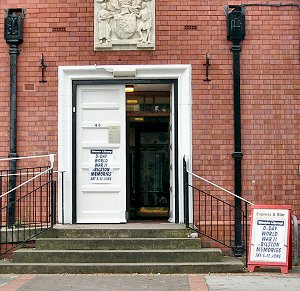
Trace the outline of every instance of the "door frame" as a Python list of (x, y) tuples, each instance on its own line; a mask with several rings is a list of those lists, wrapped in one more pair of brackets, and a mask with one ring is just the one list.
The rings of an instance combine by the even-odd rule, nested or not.
[[(153, 79), (148, 80), (144, 79), (125, 79), (121, 80), (72, 80), (72, 108), (76, 108), (77, 102), (77, 90), (78, 86), (89, 86), (87, 85), (95, 86), (110, 85), (143, 84), (172, 84), (174, 87), (174, 94), (173, 98), (174, 108), (173, 107), (174, 113), (174, 169), (175, 177), (178, 177), (178, 156), (178, 80), (174, 79), (155, 80)], [(77, 114), (76, 110), (73, 110), (72, 115), (72, 224), (77, 223), (77, 165), (76, 161), (77, 149), (77, 123), (76, 118)], [(175, 178), (174, 185), (175, 223), (179, 223), (179, 195), (178, 191), (179, 187), (178, 179)]]
[[(58, 221), (66, 223), (76, 223), (76, 130), (74, 134), (76, 127), (76, 104), (74, 107), (74, 99), (76, 102), (77, 86), (81, 85), (144, 84), (173, 84), (174, 90), (174, 95), (173, 99), (174, 105), (174, 144), (174, 162), (175, 180), (174, 191), (175, 195), (174, 200), (175, 205), (174, 212), (170, 218), (170, 222), (183, 223), (183, 195), (182, 174), (180, 170), (182, 167), (182, 157), (185, 156), (191, 168), (192, 150), (192, 120), (191, 107), (192, 103), (191, 84), (191, 65), (154, 65), (116, 66), (62, 66), (58, 68), (58, 168), (60, 172), (64, 172), (64, 188), (62, 191), (62, 179), (59, 175), (58, 216)], [(114, 71), (119, 73), (123, 70), (125, 73), (134, 71), (135, 77), (126, 78), (114, 77)]]

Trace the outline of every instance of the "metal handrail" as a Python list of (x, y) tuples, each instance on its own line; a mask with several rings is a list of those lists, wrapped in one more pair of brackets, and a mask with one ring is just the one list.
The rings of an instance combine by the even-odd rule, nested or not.
[(40, 158), (44, 157), (48, 157), (50, 158), (50, 162), (54, 161), (55, 154), (49, 154), (47, 155), (43, 155), (29, 156), (23, 157), (7, 158), (0, 158), (0, 162), (3, 161), (18, 160), (29, 159)]
[[(294, 266), (298, 266), (299, 260), (299, 241), (298, 224), (298, 220), (296, 216), (292, 214), (293, 236), (294, 257), (293, 264)], [(224, 188), (202, 177), (197, 175), (190, 171), (186, 169), (186, 162), (184, 158), (184, 171), (189, 174), (215, 187), (239, 199), (245, 203), (246, 211), (245, 210), (247, 220), (247, 204), (252, 205), (255, 204), (243, 198)], [(194, 190), (196, 190), (212, 198), (210, 199), (215, 199), (221, 201), (227, 205), (231, 206), (230, 204), (203, 191), (193, 186), (188, 184), (188, 177), (184, 175), (184, 181), (185, 192), (188, 192), (189, 187)], [(245, 249), (247, 258), (248, 253), (247, 246), (248, 242), (247, 235), (248, 230), (247, 229), (247, 221), (248, 220), (244, 221), (245, 229), (245, 235), (246, 245)], [(224, 246), (231, 247), (228, 244), (218, 240), (203, 233), (203, 234), (213, 240), (223, 244)], [(186, 221), (186, 226), (189, 227), (189, 221), (189, 217), (188, 210), (185, 210), (185, 217), (188, 221)], [(188, 205), (188, 197), (185, 197), (185, 204)]]
[[(9, 253), (18, 246), (23, 244), (42, 232), (51, 227), (56, 223), (56, 181), (53, 180), (54, 154), (46, 155), (24, 157), (12, 158), (1, 158), (0, 162), (13, 160), (15, 159), (19, 160), (46, 157), (50, 158), (50, 166), (27, 167), (27, 168), (18, 169), (16, 173), (12, 173), (8, 170), (0, 170), (0, 193), (3, 193), (0, 197), (0, 247), (1, 245), (0, 256)], [(9, 180), (12, 175), (19, 177), (19, 185), (13, 188), (8, 191), (9, 184)], [(17, 191), (18, 197), (11, 202), (8, 194)], [(15, 209), (11, 215), (11, 209)], [(7, 192), (4, 193), (5, 188)]]
[[(40, 174), (37, 182), (35, 176), (31, 183), (22, 190), (24, 188), (18, 188), (19, 197), (11, 203), (7, 197), (7, 195), (0, 197), (0, 244), (1, 248), (0, 253), (1, 256), (12, 251), (14, 249), (30, 240), (37, 235), (52, 227), (56, 222), (56, 190), (56, 183), (53, 179), (53, 170), (44, 172), (41, 171), (41, 167), (37, 167), (38, 171), (45, 174), (43, 176)], [(14, 207), (16, 216), (13, 216), (13, 220), (11, 222), (9, 211), (10, 207)], [(7, 183), (2, 183), (2, 178), (0, 178), (0, 187)]]
[[(236, 207), (227, 202), (222, 200), (207, 193), (201, 190), (194, 186), (188, 185), (188, 186), (193, 192), (193, 197), (197, 197), (198, 203), (198, 209), (194, 209), (193, 216), (193, 222), (192, 226), (189, 225), (188, 227), (209, 238), (227, 247), (231, 248), (235, 255), (236, 247), (234, 244), (234, 226), (231, 224), (235, 221), (232, 216), (234, 213)], [(247, 250), (248, 240), (247, 235), (248, 231), (247, 218), (248, 212), (247, 207), (247, 203), (243, 202), (245, 203), (245, 210), (240, 209), (242, 224), (244, 227), (242, 234), (243, 239), (242, 240), (241, 251), (247, 255)], [(209, 215), (214, 212), (217, 217), (213, 218), (213, 215)], [(200, 204), (201, 200), (202, 204)]]
[[(254, 205), (253, 203), (204, 178), (197, 175), (187, 170), (187, 164), (184, 157), (183, 162), (184, 193), (185, 207), (185, 219), (186, 227), (190, 228), (189, 209), (189, 189), (192, 189), (193, 221), (192, 229), (195, 226), (198, 233), (203, 235), (227, 247), (231, 248), (235, 256), (249, 255), (247, 247), (248, 243), (248, 205)], [(197, 178), (241, 200), (244, 204), (243, 208), (232, 205), (223, 200), (213, 196), (189, 184), (189, 175)], [(198, 209), (195, 208), (195, 200), (198, 205)], [(223, 235), (218, 235), (220, 231)], [(237, 224), (237, 218), (239, 222)]]
[(255, 204), (245, 199), (240, 196), (239, 196), (228, 190), (202, 177), (195, 174), (194, 173), (187, 170), (188, 173), (197, 178), (217, 188), (237, 198), (251, 205), (253, 205)]
[[(192, 225), (195, 227), (189, 227), (197, 231), (201, 234), (229, 248), (234, 249), (234, 245), (230, 244), (231, 239), (230, 235), (233, 229), (230, 220), (226, 221), (226, 220), (213, 219), (212, 216), (205, 215), (213, 210), (212, 204), (215, 204), (215, 210), (217, 210), (218, 214), (223, 210), (226, 209), (226, 213), (232, 213), (235, 207), (229, 203), (212, 195), (201, 190), (194, 186), (189, 185), (193, 192), (193, 194), (197, 193), (203, 195), (204, 205), (201, 206), (205, 209), (201, 211), (205, 214), (201, 215), (199, 212), (199, 221), (195, 222), (195, 218)], [(228, 234), (224, 234), (223, 238), (217, 232), (215, 237), (213, 234), (213, 226), (216, 226), (218, 231), (225, 232), (225, 228), (229, 226), (229, 230)], [(242, 215), (243, 219), (245, 215), (245, 211), (241, 210)], [(203, 220), (200, 219), (200, 216), (203, 216)], [(224, 229), (220, 229), (222, 224)], [(246, 246), (244, 250), (246, 251)]]
[[(0, 198), (4, 197), (10, 193), (18, 189), (27, 184), (33, 180), (44, 174), (53, 170), (54, 166), (54, 162), (55, 154), (49, 154), (47, 155), (28, 156), (24, 157), (6, 158), (0, 158), (0, 162), (3, 161), (18, 160), (31, 159), (45, 157), (49, 157), (50, 165), (51, 165), (49, 168), (42, 172), (36, 173), (36, 176), (31, 178), (23, 183), (11, 189), (5, 193), (0, 195)], [(12, 174), (8, 174), (4, 176), (15, 176), (24, 175), (35, 174), (35, 173), (31, 173), (19, 174), (14, 173)], [(3, 176), (1, 175), (0, 175), (1, 177)]]
[(1, 195), (0, 194), (0, 198), (7, 196), (8, 194), (18, 189), (32, 181), (37, 178), (48, 172), (49, 172), (54, 168), (52, 167), (49, 168), (45, 170), (46, 171), (41, 172), (35, 176), (31, 178), (19, 185), (12, 189)]

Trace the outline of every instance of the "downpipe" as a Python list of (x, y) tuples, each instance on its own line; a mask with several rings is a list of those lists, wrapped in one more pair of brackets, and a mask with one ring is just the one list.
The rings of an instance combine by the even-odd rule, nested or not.
[[(23, 20), (25, 16), (25, 10), (21, 8), (17, 8), (15, 9), (9, 9), (5, 10), (4, 29), (4, 37), (6, 41), (10, 46), (9, 52), (10, 58), (10, 147), (9, 158), (12, 158), (9, 162), (9, 190), (16, 188), (16, 167), (17, 147), (17, 57), (19, 53), (18, 45), (23, 42)], [(15, 206), (16, 194), (14, 190), (9, 194), (8, 201), (8, 225), (13, 226), (15, 222)]]
[[(16, 188), (16, 161), (17, 153), (16, 148), (17, 140), (16, 136), (17, 120), (17, 86), (16, 88), (17, 82), (17, 58), (19, 51), (17, 45), (11, 43), (9, 52), (10, 56), (10, 147), (9, 158), (12, 158), (9, 162), (9, 190)], [(9, 226), (13, 226), (15, 219), (15, 208), (16, 192), (12, 191), (9, 195), (8, 200), (9, 200), (8, 205), (8, 222)]]
[[(242, 157), (241, 126), (240, 89), (240, 55), (241, 49), (240, 42), (245, 38), (245, 8), (241, 6), (232, 5), (234, 6), (229, 6), (225, 10), (227, 17), (227, 39), (233, 42), (231, 50), (233, 57), (233, 88), (234, 110), (234, 151), (232, 155), (234, 162), (235, 172), (234, 170), (235, 190), (235, 194), (240, 197), (242, 197)], [(243, 240), (242, 218), (241, 211), (241, 199), (235, 196), (235, 243), (233, 247), (233, 254), (236, 256), (240, 256), (244, 255)]]

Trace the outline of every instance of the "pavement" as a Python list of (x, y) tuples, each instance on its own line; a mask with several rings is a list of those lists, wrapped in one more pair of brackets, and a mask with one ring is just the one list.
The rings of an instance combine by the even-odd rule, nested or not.
[(139, 291), (143, 290), (152, 291), (216, 291), (223, 290), (244, 291), (249, 291), (253, 290), (258, 291), (282, 291), (286, 290), (291, 291), (300, 291), (300, 267), (295, 267), (287, 274), (281, 274), (279, 270), (271, 270), (269, 269), (256, 271), (252, 273), (247, 272), (240, 274), (168, 274), (99, 274), (84, 275), (80, 274), (73, 275), (69, 274), (53, 275), (28, 274), (24, 275), (13, 274), (9, 275), (0, 274), (0, 290), (7, 291), (17, 290), (22, 291), (29, 290), (48, 291), (46, 290), (57, 291), (65, 291), (69, 290), (76, 291), (82, 290), (117, 291)]

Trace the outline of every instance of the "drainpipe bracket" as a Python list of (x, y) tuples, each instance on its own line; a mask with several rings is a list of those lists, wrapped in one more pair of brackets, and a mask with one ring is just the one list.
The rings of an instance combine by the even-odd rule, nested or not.
[(240, 52), (241, 50), (241, 46), (238, 42), (238, 44), (235, 44), (233, 41), (233, 44), (230, 50), (232, 52)]
[(234, 152), (232, 155), (233, 158), (238, 159), (242, 159), (243, 155), (243, 153), (241, 152)]
[(8, 158), (16, 158), (19, 156), (14, 152), (10, 152), (8, 156)]
[(233, 255), (236, 257), (242, 257), (244, 254), (244, 250), (242, 246), (233, 246), (232, 251), (233, 249)]

